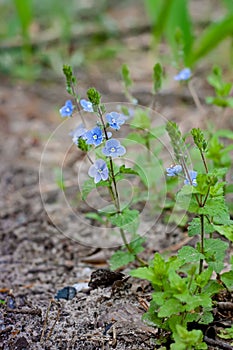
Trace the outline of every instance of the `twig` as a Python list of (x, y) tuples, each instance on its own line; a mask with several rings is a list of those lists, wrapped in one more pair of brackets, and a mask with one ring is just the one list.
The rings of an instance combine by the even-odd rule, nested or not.
[(59, 319), (61, 311), (62, 310), (58, 309), (56, 317), (54, 322), (47, 337), (46, 336), (46, 341), (49, 339), (55, 327), (55, 326)]
[(48, 319), (48, 316), (53, 300), (52, 298), (49, 303), (48, 307), (46, 311), (45, 318), (42, 330), (41, 339), (40, 337), (40, 342), (42, 342), (42, 340), (43, 340), (46, 328)]
[(227, 350), (233, 350), (233, 347), (229, 344), (220, 340), (214, 339), (212, 339), (206, 336), (204, 336), (204, 340), (206, 343), (215, 347), (217, 347), (218, 350), (220, 349)]

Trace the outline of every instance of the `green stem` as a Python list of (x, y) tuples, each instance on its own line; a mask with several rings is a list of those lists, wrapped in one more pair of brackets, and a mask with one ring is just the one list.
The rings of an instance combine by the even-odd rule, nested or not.
[[(192, 184), (192, 180), (190, 176), (189, 172), (187, 168), (184, 160), (183, 157), (181, 159), (180, 157), (181, 165), (183, 169), (184, 175), (185, 173), (190, 183), (191, 186)], [(198, 194), (194, 194), (194, 195), (199, 206), (201, 206), (201, 203), (197, 195)]]
[(79, 114), (81, 118), (82, 122), (84, 125), (85, 126), (86, 124), (83, 116), (81, 110), (80, 106), (78, 102), (78, 97), (76, 93), (72, 82), (71, 86), (72, 94), (75, 100), (75, 104)]
[[(121, 214), (120, 202), (119, 197), (116, 180), (114, 172), (113, 163), (112, 157), (109, 157), (110, 161), (110, 172), (113, 184), (114, 190), (114, 192), (110, 180), (109, 183), (109, 190), (114, 203), (115, 207), (117, 211), (117, 214)], [(122, 228), (118, 228), (120, 229), (120, 234), (123, 242), (125, 246), (130, 253), (134, 254), (136, 260), (143, 266), (147, 266), (148, 264), (143, 260), (136, 255), (127, 240), (124, 230)], [(101, 110), (98, 107), (98, 114), (100, 118), (103, 128), (106, 140), (109, 140), (106, 127)]]
[(201, 156), (205, 169), (205, 170), (208, 175), (208, 169), (206, 161), (202, 150), (200, 149), (199, 148)]
[[(204, 215), (202, 214), (200, 215), (201, 229), (201, 236), (200, 249), (200, 253), (203, 254), (204, 254), (204, 233), (205, 235), (204, 226)], [(200, 259), (199, 266), (199, 275), (200, 275), (203, 269), (203, 259)]]

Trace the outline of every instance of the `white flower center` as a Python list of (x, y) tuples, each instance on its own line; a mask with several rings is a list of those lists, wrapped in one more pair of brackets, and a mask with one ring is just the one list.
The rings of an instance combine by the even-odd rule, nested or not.
[(117, 148), (113, 147), (110, 149), (113, 154), (116, 150), (116, 149)]
[(97, 135), (95, 133), (93, 136), (94, 141), (95, 140), (97, 139)]

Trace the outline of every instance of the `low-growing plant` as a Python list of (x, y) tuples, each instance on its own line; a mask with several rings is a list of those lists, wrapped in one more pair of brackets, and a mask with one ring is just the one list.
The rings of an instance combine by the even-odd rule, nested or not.
[[(64, 66), (63, 71), (66, 78), (67, 91), (75, 101), (68, 100), (60, 110), (61, 116), (70, 118), (76, 110), (80, 115), (82, 122), (71, 134), (74, 144), (87, 155), (90, 165), (88, 172), (90, 178), (82, 184), (82, 197), (85, 201), (94, 189), (98, 189), (100, 195), (109, 201), (108, 205), (94, 212), (88, 213), (86, 217), (108, 226), (115, 232), (119, 233), (123, 243), (122, 248), (114, 253), (110, 260), (111, 269), (116, 269), (134, 261), (141, 266), (131, 272), (132, 276), (148, 280), (154, 289), (149, 309), (144, 316), (144, 320), (170, 333), (171, 349), (207, 349), (200, 326), (207, 325), (213, 321), (213, 296), (225, 289), (229, 292), (233, 287), (233, 271), (224, 271), (229, 242), (233, 242), (233, 224), (225, 198), (227, 185), (226, 175), (230, 167), (230, 145), (225, 154), (218, 138), (205, 132), (198, 128), (194, 128), (184, 136), (175, 122), (167, 121), (165, 126), (153, 126), (148, 109), (140, 108), (129, 89), (132, 84), (128, 68), (124, 66), (122, 72), (126, 95), (134, 104), (134, 108), (119, 105), (119, 110), (108, 112), (99, 92), (94, 88), (88, 88), (87, 93), (88, 100), (82, 99), (76, 91), (77, 81), (70, 66)], [(148, 262), (141, 258), (140, 254), (144, 249), (145, 237), (140, 236), (140, 212), (135, 206), (141, 205), (147, 196), (152, 203), (158, 202), (158, 192), (156, 186), (159, 176), (158, 168), (163, 165), (160, 147), (156, 147), (156, 143), (165, 130), (169, 136), (174, 155), (172, 165), (166, 168), (167, 179), (178, 179), (182, 181), (174, 181), (168, 189), (174, 191), (178, 182), (179, 186), (174, 195), (174, 203), (188, 215), (188, 233), (190, 237), (196, 236), (198, 242), (192, 246), (183, 246), (174, 256), (166, 257), (157, 252), (153, 260)], [(119, 186), (120, 181), (129, 177), (137, 178), (134, 196), (131, 202), (127, 201), (128, 192), (122, 193)], [(139, 154), (132, 167), (129, 162), (123, 157), (127, 152), (129, 161), (131, 152), (141, 153), (130, 149), (131, 144), (143, 146), (144, 154)], [(154, 69), (154, 96), (161, 87), (162, 69), (157, 63)], [(199, 156), (197, 163), (193, 168), (190, 157), (192, 147)], [(125, 136), (121, 141), (117, 137), (118, 130), (126, 128)], [(66, 188), (62, 178), (59, 173), (59, 186)], [(221, 135), (232, 137), (232, 133), (223, 130)], [(91, 119), (91, 129), (86, 128)], [(88, 113), (88, 123), (86, 117), (83, 113)], [(155, 210), (156, 206), (151, 206), (150, 210)], [(188, 77), (185, 72), (184, 81)]]

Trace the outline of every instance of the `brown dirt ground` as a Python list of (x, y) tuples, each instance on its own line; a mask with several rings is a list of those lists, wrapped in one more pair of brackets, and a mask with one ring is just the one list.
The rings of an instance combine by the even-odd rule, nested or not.
[[(103, 249), (101, 244), (92, 247), (76, 242), (58, 231), (46, 212), (39, 188), (39, 165), (44, 147), (48, 138), (60, 123), (58, 109), (66, 98), (64, 91), (64, 80), (60, 79), (51, 83), (34, 83), (30, 85), (23, 82), (14, 82), (2, 77), (0, 96), (0, 151), (1, 155), (0, 170), (0, 206), (1, 210), (0, 219), (0, 298), (7, 302), (0, 306), (0, 348), (5, 350), (26, 349), (119, 349), (151, 350), (156, 348), (159, 333), (157, 329), (144, 324), (141, 319), (150, 298), (150, 287), (147, 283), (131, 278), (122, 283), (90, 290), (78, 292), (72, 300), (54, 301), (55, 293), (61, 288), (90, 280), (91, 273), (98, 268), (108, 268), (108, 260), (114, 249)], [(211, 122), (218, 127), (233, 128), (231, 112), (225, 113), (223, 118), (218, 116), (215, 109), (205, 106), (201, 114), (196, 108), (185, 88), (179, 88), (170, 78), (157, 100), (157, 110), (167, 118), (180, 122), (182, 130), (186, 131), (193, 127), (201, 127)], [(145, 53), (142, 61), (138, 42), (149, 42), (149, 35), (139, 38), (128, 38), (125, 43), (129, 49), (128, 63), (132, 65), (132, 74), (137, 83), (134, 92), (140, 104), (147, 105), (151, 97), (150, 79), (154, 58), (151, 53)], [(80, 73), (82, 84), (81, 91), (83, 95), (86, 88), (93, 85), (103, 93), (103, 100), (107, 102), (123, 101), (119, 76), (108, 67), (107, 72), (104, 65), (92, 66)], [(178, 246), (187, 243), (187, 234), (178, 228), (171, 227), (169, 233), (164, 222), (159, 222), (148, 235), (144, 257), (150, 259), (155, 251), (176, 250)], [(55, 207), (58, 214), (62, 215), (62, 204), (59, 200), (59, 189), (51, 183), (51, 188), (45, 188), (47, 204)], [(208, 88), (201, 78), (205, 67), (201, 67), (197, 72), (193, 82), (200, 96), (206, 95)], [(49, 149), (47, 156), (52, 161), (58, 158), (63, 151), (63, 139), (56, 149)], [(64, 165), (71, 176), (75, 177), (76, 153), (72, 149), (71, 154), (72, 163)], [(115, 67), (119, 67), (124, 58), (119, 57)], [(127, 276), (128, 268), (122, 271)], [(209, 349), (218, 349), (210, 345)], [(76, 230), (83, 230), (81, 225)], [(46, 166), (51, 167), (49, 160)]]

